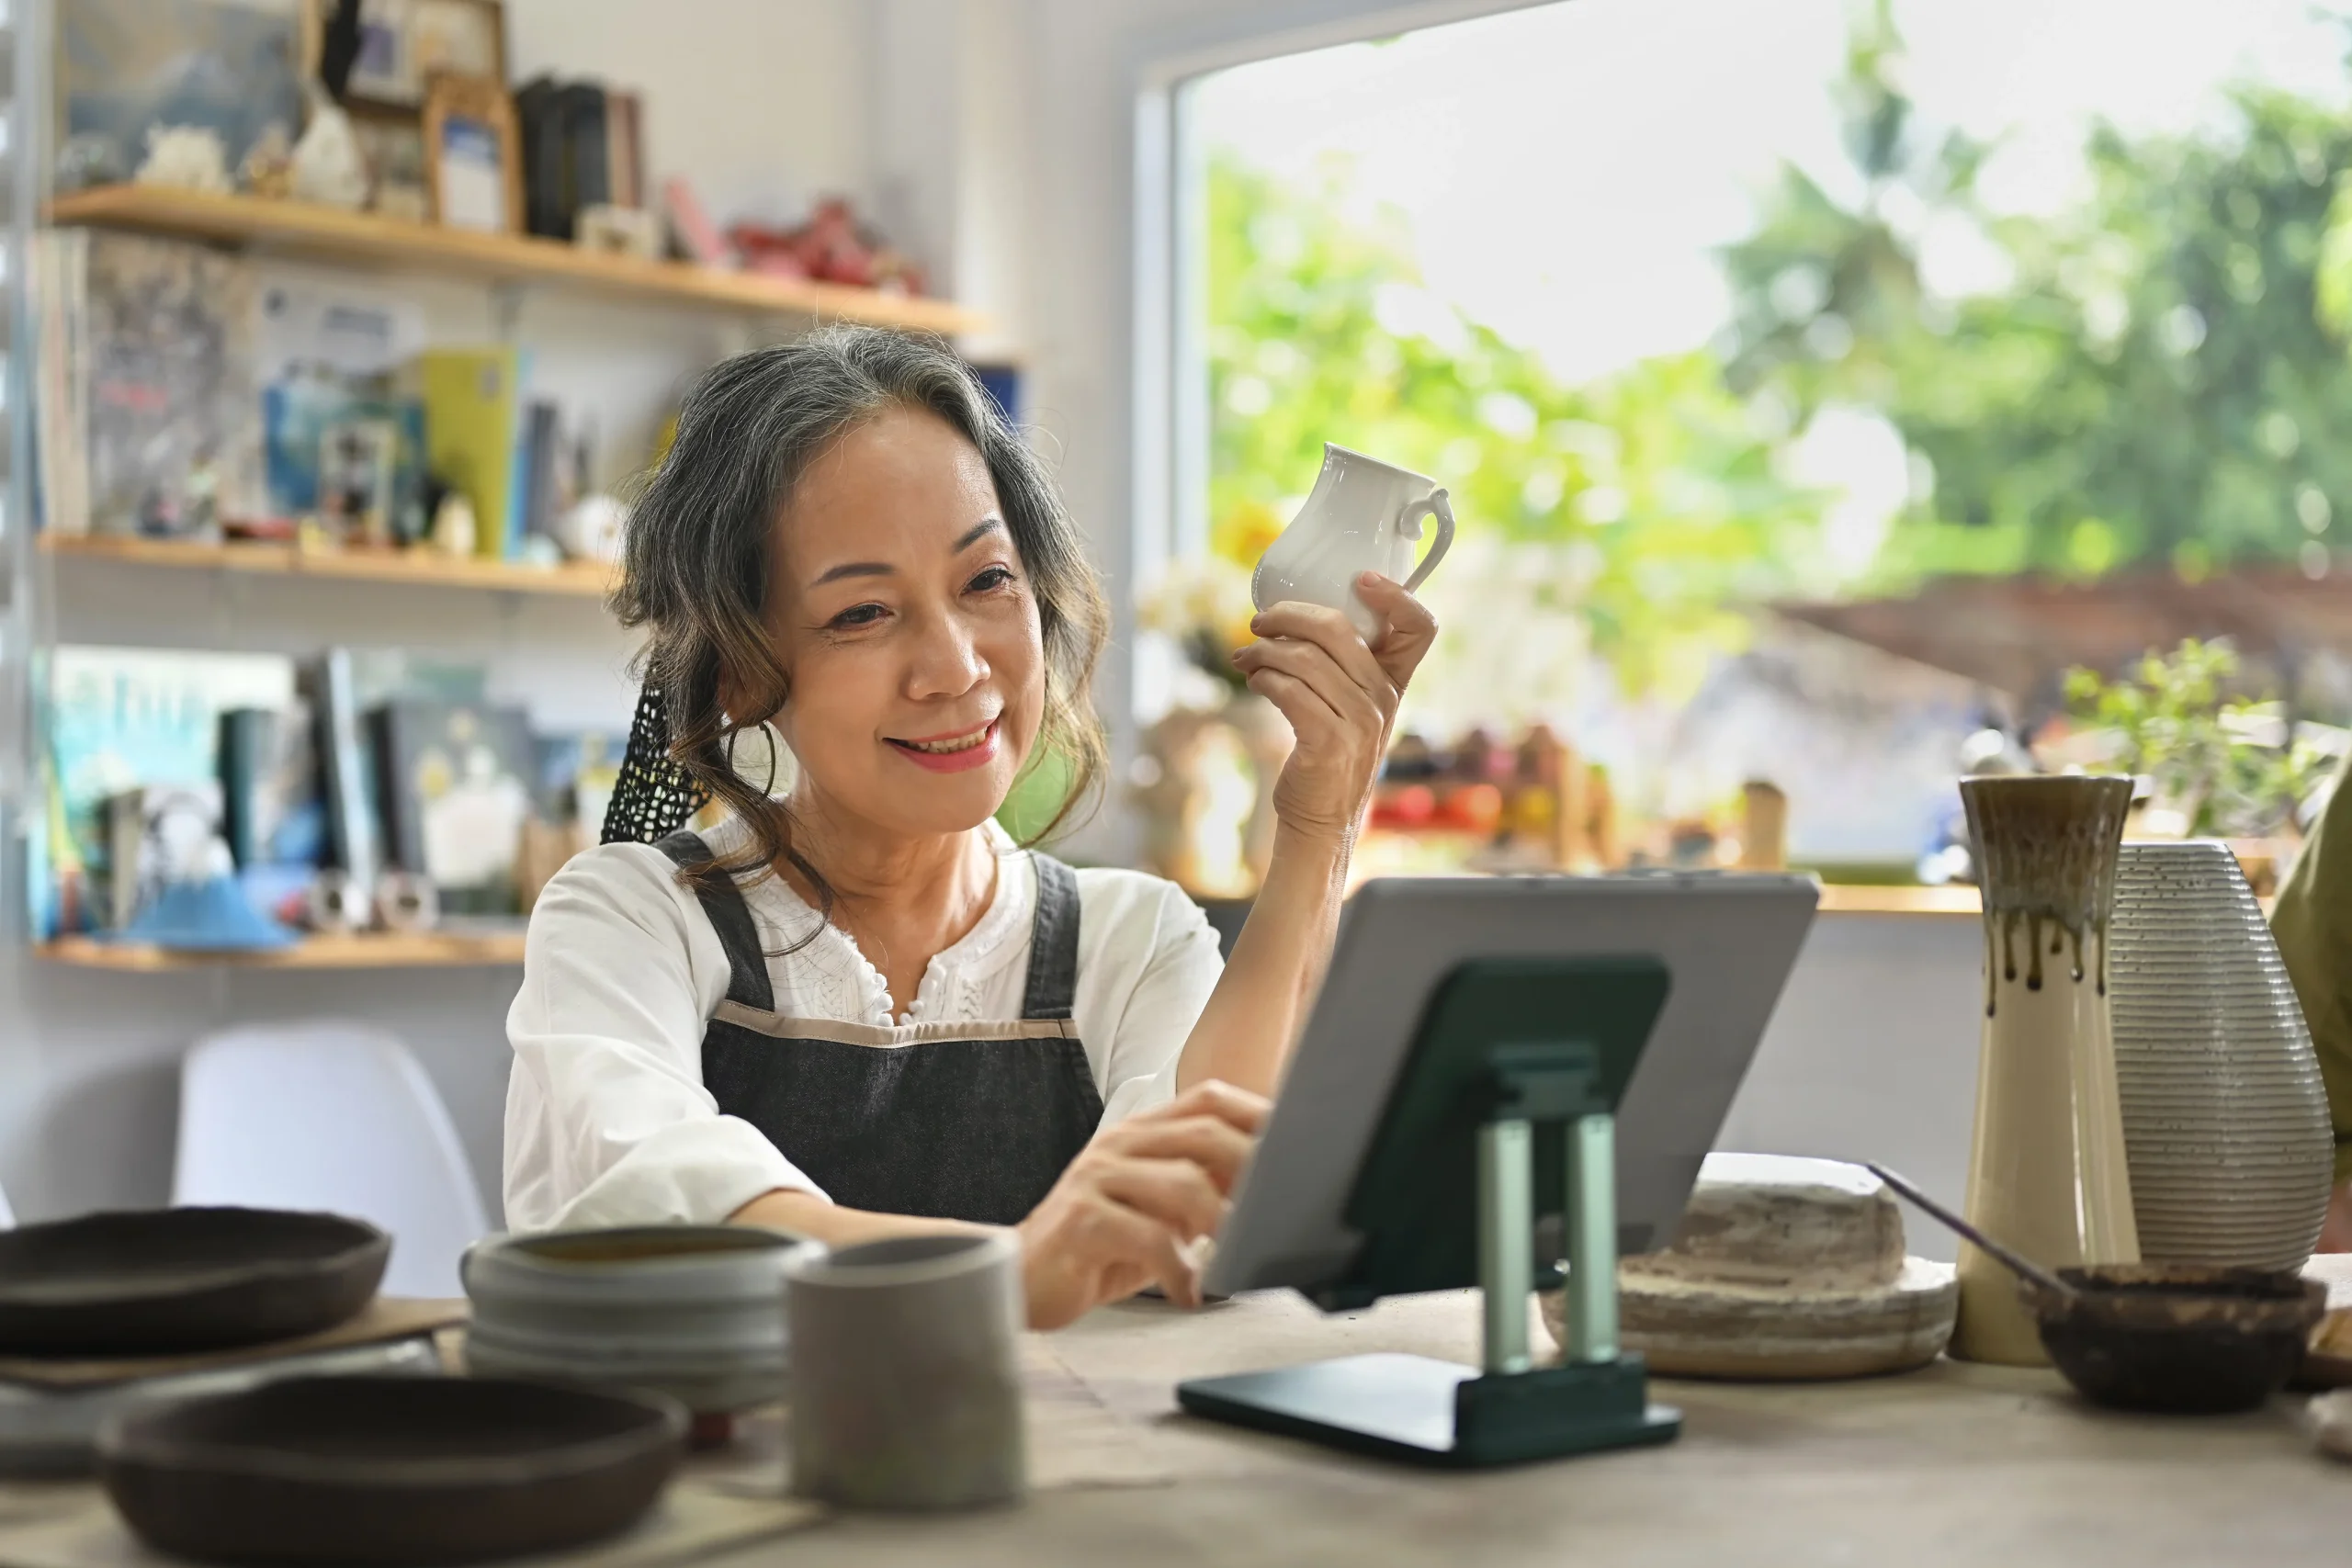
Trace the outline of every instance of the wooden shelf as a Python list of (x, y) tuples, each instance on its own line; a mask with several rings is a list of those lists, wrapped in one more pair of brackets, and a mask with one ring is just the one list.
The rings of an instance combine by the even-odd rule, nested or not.
[(254, 247), (269, 252), (375, 268), (410, 268), (451, 276), (524, 284), (537, 283), (696, 309), (854, 321), (949, 334), (977, 330), (985, 319), (945, 301), (893, 295), (876, 290), (599, 254), (542, 238), (489, 233), (410, 222), (316, 204), (118, 184), (61, 196), (47, 209), (52, 224), (96, 226)]
[(40, 547), (49, 555), (189, 570), (206, 570), (601, 598), (614, 586), (611, 568), (579, 561), (546, 568), (484, 558), (458, 559), (426, 550), (379, 552), (347, 550), (305, 550), (292, 545), (259, 543), (220, 544), (103, 536), (63, 536), (40, 535)]
[(1921, 915), (1978, 918), (1983, 910), (1977, 888), (1972, 886), (1921, 886), (1824, 884), (1817, 910), (1824, 914), (1860, 915)]
[[(1977, 888), (1962, 885), (1938, 886), (1841, 885), (1830, 884), (1823, 886), (1818, 909), (1823, 914), (1980, 917), (1983, 908)], [(2274, 907), (2275, 898), (2265, 894), (2256, 900), (2267, 916)]]
[(215, 967), (263, 969), (363, 969), (397, 967), (513, 965), (523, 962), (524, 936), (518, 931), (491, 933), (436, 932), (307, 937), (288, 948), (247, 953), (187, 952), (98, 942), (86, 937), (62, 938), (35, 947), (36, 953), (47, 961), (77, 966), (119, 971), (154, 972)]

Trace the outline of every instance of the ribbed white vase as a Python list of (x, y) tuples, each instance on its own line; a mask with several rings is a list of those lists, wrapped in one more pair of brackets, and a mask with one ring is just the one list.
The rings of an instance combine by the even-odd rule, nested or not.
[(2125, 843), (2120, 861), (2110, 975), (2113, 1038), (2133, 1198), (2143, 1259), (2297, 1269), (2311, 1256), (2326, 1213), (2333, 1164), (2333, 1134), (2319, 1066), (2300, 1006), (2261, 908), (2230, 849), (2217, 841)]

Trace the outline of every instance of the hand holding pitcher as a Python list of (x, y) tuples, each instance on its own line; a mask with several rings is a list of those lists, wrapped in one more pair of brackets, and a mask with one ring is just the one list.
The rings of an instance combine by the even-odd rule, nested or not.
[[(1409, 592), (1435, 568), (1451, 542), (1454, 525), (1445, 492), (1428, 479), (1327, 444), (1323, 469), (1298, 516), (1262, 558), (1253, 580), (1253, 599), (1261, 610), (1250, 629), (1261, 639), (1235, 656), (1252, 690), (1272, 701), (1292, 725), (1297, 742), (1276, 784), (1273, 801), (1282, 829), (1324, 842), (1348, 842), (1368, 800), (1405, 688), (1435, 637), (1435, 621)], [(1424, 515), (1438, 519), (1438, 532), (1417, 569), (1412, 559)]]

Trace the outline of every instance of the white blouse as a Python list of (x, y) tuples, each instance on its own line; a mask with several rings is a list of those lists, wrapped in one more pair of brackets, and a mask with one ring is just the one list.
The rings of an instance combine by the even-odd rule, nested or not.
[[(701, 1080), (701, 1043), (708, 1017), (729, 990), (729, 964), (707, 915), (667, 856), (649, 844), (611, 844), (578, 854), (542, 890), (528, 925), (523, 984), (507, 1020), (513, 1062), (505, 1121), (504, 1197), (507, 1225), (517, 1231), (673, 1222), (715, 1224), (762, 1193), (785, 1188), (825, 1194), (752, 1123), (722, 1113)], [(1103, 1126), (1172, 1098), (1180, 1051), (1221, 972), (1218, 942), (1199, 908), (1171, 883), (1136, 872), (1083, 868), (1074, 1019), (1104, 1106)], [(966, 936), (931, 960), (910, 1009), (893, 1020), (885, 979), (841, 929), (825, 924), (808, 945), (767, 962), (780, 1016), (885, 1026), (1018, 1020), (1023, 1010), (1037, 879), (1031, 859), (991, 822), (986, 830), (1001, 859), (991, 905)], [(806, 938), (820, 916), (780, 878), (769, 877), (742, 890), (763, 947), (775, 952)], [(743, 830), (730, 822), (707, 836), (723, 855)]]

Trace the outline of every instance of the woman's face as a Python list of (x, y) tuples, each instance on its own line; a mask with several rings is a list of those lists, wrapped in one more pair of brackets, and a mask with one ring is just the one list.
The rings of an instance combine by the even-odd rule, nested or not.
[(774, 721), (801, 764), (802, 784), (823, 811), (910, 836), (965, 831), (988, 819), (1004, 801), (1042, 722), (1045, 670), (1038, 607), (980, 452), (947, 423), (929, 412), (894, 406), (843, 435), (802, 475), (778, 521), (768, 625), (789, 679), (789, 699)]

